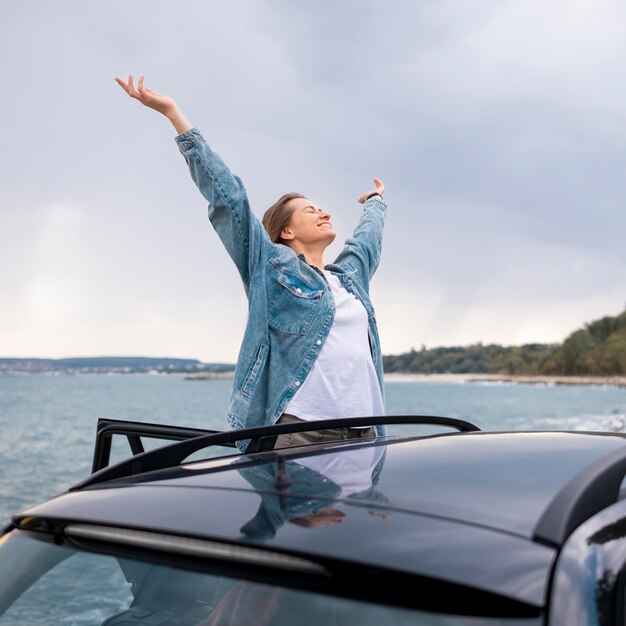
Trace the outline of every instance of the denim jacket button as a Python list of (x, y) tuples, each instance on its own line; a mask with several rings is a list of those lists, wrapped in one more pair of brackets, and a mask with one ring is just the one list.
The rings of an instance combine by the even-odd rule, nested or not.
[(321, 343), (321, 340), (317, 340), (316, 342), (316, 346), (317, 344), (318, 346), (321, 345), (322, 341)]
[(302, 292), (301, 288), (297, 288), (296, 291), (298, 293), (302, 293)]
[(296, 385), (294, 386), (300, 386), (300, 384), (301, 384), (299, 380), (296, 380), (294, 384)]

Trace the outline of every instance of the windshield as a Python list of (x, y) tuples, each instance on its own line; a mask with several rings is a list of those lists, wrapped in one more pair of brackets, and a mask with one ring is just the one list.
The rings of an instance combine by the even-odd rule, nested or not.
[(378, 625), (387, 623), (432, 626), (483, 626), (512, 625), (525, 626), (540, 624), (539, 619), (505, 619), (450, 616), (364, 602), (285, 587), (276, 584), (250, 580), (203, 571), (185, 570), (160, 563), (78, 550), (32, 539), (16, 530), (0, 539), (0, 626), (50, 625), (59, 626), (138, 626), (160, 624), (199, 626), (297, 625), (301, 626)]

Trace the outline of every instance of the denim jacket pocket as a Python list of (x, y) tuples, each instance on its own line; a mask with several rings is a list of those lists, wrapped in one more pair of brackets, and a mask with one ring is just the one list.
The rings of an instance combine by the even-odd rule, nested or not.
[(301, 335), (307, 334), (321, 300), (323, 290), (313, 288), (297, 277), (282, 273), (278, 275), (273, 295), (269, 302), (268, 309), (268, 322), (271, 327), (283, 333)]
[(247, 373), (241, 388), (242, 395), (249, 396), (253, 394), (259, 375), (263, 368), (268, 355), (269, 343), (265, 340), (261, 341), (255, 358), (248, 372)]

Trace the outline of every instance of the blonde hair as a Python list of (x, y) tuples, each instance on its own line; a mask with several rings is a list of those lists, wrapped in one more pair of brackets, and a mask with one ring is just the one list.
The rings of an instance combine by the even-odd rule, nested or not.
[(289, 225), (294, 210), (286, 207), (290, 200), (306, 197), (298, 193), (292, 192), (284, 195), (269, 208), (266, 211), (262, 219), (262, 224), (268, 233), (270, 238), (273, 243), (282, 243), (281, 238), (281, 232)]

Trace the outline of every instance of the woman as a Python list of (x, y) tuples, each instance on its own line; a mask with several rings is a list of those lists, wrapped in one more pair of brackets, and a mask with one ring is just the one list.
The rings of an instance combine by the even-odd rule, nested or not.
[[(243, 183), (209, 147), (198, 130), (190, 124), (173, 99), (145, 87), (142, 75), (136, 88), (131, 75), (126, 82), (117, 76), (116, 81), (130, 96), (167, 117), (178, 134), (175, 140), (188, 165), (193, 179), (208, 203), (209, 218), (240, 273), (249, 303), (249, 316), (237, 363), (227, 418), (233, 429), (307, 420), (384, 415), (382, 359), (374, 311), (369, 296), (369, 282), (379, 263), (386, 206), (382, 198), (384, 187), (381, 181), (374, 179), (376, 189), (359, 197), (365, 208), (358, 225), (333, 264), (324, 266), (323, 253), (335, 237), (329, 214), (301, 194), (285, 194), (265, 213), (262, 224), (251, 212)], [(336, 438), (369, 437), (383, 433), (382, 427), (338, 429), (280, 435), (275, 447)]]

